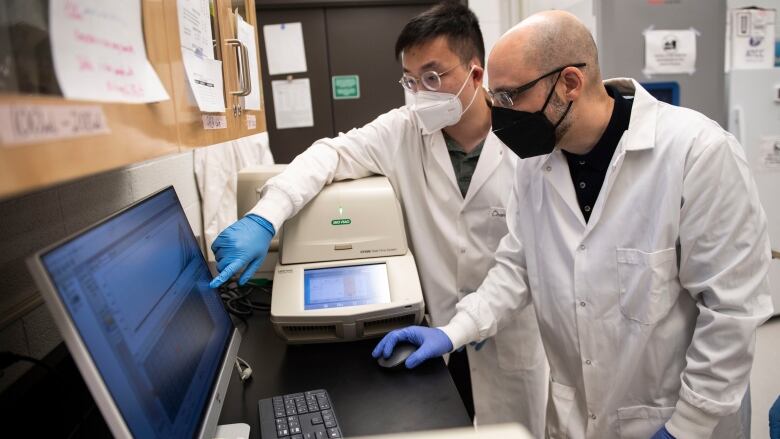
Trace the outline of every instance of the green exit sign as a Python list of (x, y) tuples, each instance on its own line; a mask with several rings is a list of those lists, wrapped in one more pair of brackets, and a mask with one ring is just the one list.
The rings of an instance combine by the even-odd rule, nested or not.
[(346, 99), (360, 99), (360, 90), (359, 75), (343, 75), (341, 76), (332, 76), (332, 85), (333, 99), (337, 100)]

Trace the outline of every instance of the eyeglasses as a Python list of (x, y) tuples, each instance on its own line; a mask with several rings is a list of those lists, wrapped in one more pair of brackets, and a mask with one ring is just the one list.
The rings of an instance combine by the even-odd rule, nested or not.
[(547, 77), (556, 73), (562, 72), (565, 68), (572, 67), (581, 68), (586, 66), (586, 63), (577, 63), (563, 66), (541, 76), (532, 81), (513, 89), (495, 92), (493, 91), (488, 91), (488, 95), (491, 97), (493, 105), (499, 107), (510, 108), (514, 106), (514, 102), (518, 97), (519, 95), (535, 86), (538, 82)]
[(418, 78), (408, 74), (404, 74), (399, 81), (402, 87), (415, 94), (420, 88), (420, 84), (430, 91), (438, 91), (441, 86), (441, 78), (448, 73), (462, 64), (458, 64), (443, 72), (429, 71), (423, 73), (419, 79)]

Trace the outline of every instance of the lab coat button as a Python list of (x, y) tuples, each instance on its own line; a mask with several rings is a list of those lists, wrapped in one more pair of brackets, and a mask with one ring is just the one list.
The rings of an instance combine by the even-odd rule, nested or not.
[(586, 306), (586, 302), (582, 301), (581, 300), (580, 305), (581, 307), (585, 307)]
[(596, 418), (597, 418), (595, 414), (591, 413), (590, 416), (590, 417), (592, 420), (596, 420)]
[(465, 248), (461, 248), (460, 251), (461, 254), (465, 254), (466, 253), (466, 249)]
[(544, 169), (548, 172), (550, 172), (552, 169), (552, 167), (550, 166), (548, 166)]
[(586, 249), (586, 245), (585, 244), (582, 244), (579, 246), (579, 250), (584, 251)]
[(592, 364), (591, 360), (587, 360), (584, 362), (588, 365), (591, 365)]

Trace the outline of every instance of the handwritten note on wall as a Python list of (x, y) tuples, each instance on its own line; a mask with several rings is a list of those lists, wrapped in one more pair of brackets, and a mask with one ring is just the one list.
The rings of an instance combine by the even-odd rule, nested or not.
[(52, 50), (55, 71), (65, 98), (108, 102), (137, 103), (155, 102), (170, 99), (147, 57), (144, 43), (140, 0), (64, 0), (50, 2), (49, 13)]

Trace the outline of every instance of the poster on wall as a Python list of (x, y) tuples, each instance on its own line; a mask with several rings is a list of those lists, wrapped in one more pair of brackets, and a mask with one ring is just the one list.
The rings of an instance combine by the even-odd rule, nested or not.
[(695, 70), (697, 50), (696, 42), (697, 34), (696, 29), (680, 30), (659, 30), (651, 28), (643, 32), (645, 40), (645, 66), (643, 72), (648, 77), (660, 74), (693, 74)]

